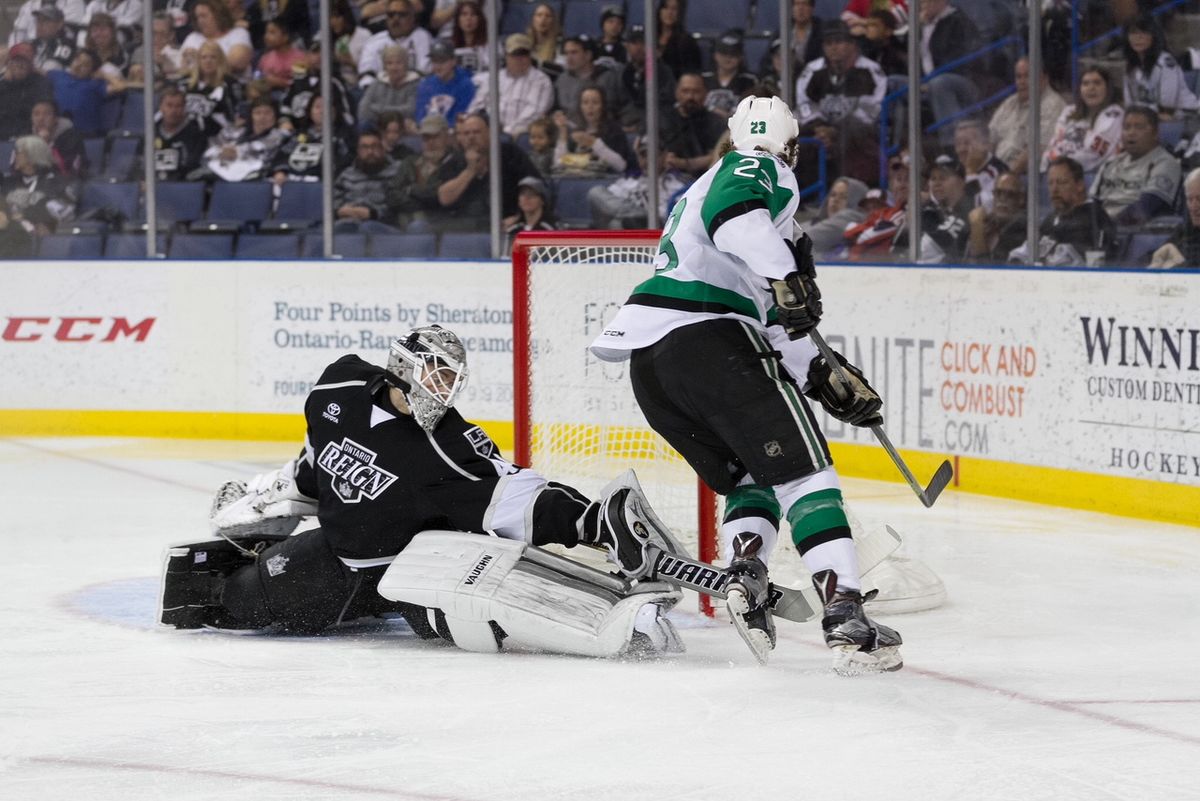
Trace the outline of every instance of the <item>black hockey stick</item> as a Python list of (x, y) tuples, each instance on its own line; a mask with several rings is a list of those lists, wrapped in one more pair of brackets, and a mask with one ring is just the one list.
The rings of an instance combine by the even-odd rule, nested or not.
[[(914, 492), (926, 508), (931, 507), (952, 479), (954, 474), (950, 460), (944, 460), (935, 472), (928, 486), (922, 487), (895, 448), (881, 425), (870, 426), (872, 432), (888, 454)], [(831, 349), (815, 328), (807, 333), (822, 356), (844, 386), (850, 386), (849, 378)]]

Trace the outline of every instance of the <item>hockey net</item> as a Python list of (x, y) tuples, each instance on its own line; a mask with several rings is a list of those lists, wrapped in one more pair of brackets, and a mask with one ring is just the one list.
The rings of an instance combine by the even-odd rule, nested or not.
[[(718, 521), (721, 510), (719, 500), (698, 479), (688, 464), (648, 425), (635, 400), (627, 373), (629, 362), (609, 363), (597, 359), (587, 348), (638, 283), (650, 275), (660, 233), (653, 231), (567, 231), (521, 233), (513, 249), (514, 367), (514, 429), (516, 462), (534, 467), (550, 479), (570, 484), (593, 498), (615, 476), (633, 467), (654, 509), (686, 546), (703, 561), (719, 562)], [(782, 542), (770, 559), (772, 580), (792, 587), (808, 582), (808, 573), (794, 550)], [(940, 603), (928, 586), (898, 587), (892, 611), (912, 611)], [(912, 578), (918, 584), (929, 583), (900, 566), (900, 584)], [(711, 613), (711, 604), (702, 598), (701, 608)], [(915, 603), (899, 596), (923, 599)]]

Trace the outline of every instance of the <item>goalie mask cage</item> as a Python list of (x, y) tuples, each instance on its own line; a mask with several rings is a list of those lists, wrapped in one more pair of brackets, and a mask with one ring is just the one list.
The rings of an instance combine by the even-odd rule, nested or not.
[[(512, 253), (514, 397), (514, 450), (516, 463), (534, 467), (550, 480), (568, 483), (594, 499), (611, 479), (633, 467), (653, 508), (691, 552), (704, 562), (716, 562), (719, 556), (718, 527), (720, 500), (700, 481), (687, 463), (648, 425), (635, 400), (628, 375), (629, 362), (607, 363), (592, 355), (588, 347), (638, 284), (650, 276), (660, 236), (659, 231), (563, 231), (520, 233)], [(940, 579), (917, 561), (900, 558), (885, 561), (887, 579), (870, 582), (881, 590), (875, 608), (910, 612), (939, 605), (946, 597)], [(792, 587), (808, 586), (811, 578), (784, 531), (770, 558), (771, 580)], [(701, 597), (701, 610), (712, 615), (710, 598)], [(862, 527), (849, 515), (857, 537)]]

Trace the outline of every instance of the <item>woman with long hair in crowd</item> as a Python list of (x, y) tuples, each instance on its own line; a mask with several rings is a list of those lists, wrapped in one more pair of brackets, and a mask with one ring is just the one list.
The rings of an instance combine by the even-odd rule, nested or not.
[(534, 65), (547, 73), (553, 78), (562, 73), (563, 67), (560, 61), (561, 33), (561, 24), (553, 7), (545, 3), (539, 3), (534, 10), (526, 33), (530, 38), (532, 43), (531, 54)]
[(180, 87), (185, 93), (185, 102), (189, 118), (195, 119), (207, 136), (212, 137), (235, 122), (238, 99), (237, 84), (228, 76), (228, 67), (223, 50), (216, 42), (204, 42), (200, 46), (194, 63), (187, 77), (181, 82)]
[(554, 120), (559, 133), (555, 151), (555, 169), (560, 172), (578, 171), (592, 173), (623, 173), (637, 162), (623, 130), (608, 111), (604, 92), (597, 87), (588, 86), (580, 92), (578, 113), (569, 117), (561, 111), (556, 112)]
[(703, 69), (700, 49), (696, 42), (684, 28), (684, 21), (686, 14), (686, 4), (684, 0), (659, 0), (657, 8), (659, 31), (659, 56), (677, 78), (685, 73), (700, 73)]
[(1183, 71), (1172, 55), (1165, 50), (1165, 36), (1155, 17), (1147, 12), (1137, 16), (1126, 25), (1122, 48), (1126, 64), (1124, 87), (1124, 102), (1126, 107), (1147, 106), (1156, 110), (1161, 120), (1168, 120), (1197, 109), (1200, 101), (1187, 85)]
[(180, 48), (185, 65), (191, 66), (197, 57), (202, 44), (209, 42), (217, 44), (225, 57), (227, 68), (231, 73), (240, 73), (254, 55), (249, 33), (245, 28), (237, 27), (226, 3), (222, 0), (197, 0), (192, 10), (193, 30), (184, 40)]
[(458, 64), (473, 73), (489, 70), (491, 60), (487, 38), (487, 27), (481, 4), (475, 0), (461, 0), (456, 5), (451, 39), (455, 48), (455, 53)]
[(1118, 100), (1117, 90), (1109, 73), (1101, 67), (1090, 67), (1083, 72), (1075, 92), (1074, 102), (1063, 110), (1056, 123), (1054, 134), (1042, 157), (1040, 170), (1044, 173), (1053, 159), (1064, 156), (1072, 158), (1082, 166), (1085, 171), (1092, 171), (1118, 148), (1123, 128), (1124, 110)]
[(121, 78), (127, 76), (130, 63), (129, 55), (120, 42), (116, 22), (110, 14), (96, 11), (89, 20), (84, 41), (84, 47), (93, 50), (100, 59), (99, 73), (103, 76)]

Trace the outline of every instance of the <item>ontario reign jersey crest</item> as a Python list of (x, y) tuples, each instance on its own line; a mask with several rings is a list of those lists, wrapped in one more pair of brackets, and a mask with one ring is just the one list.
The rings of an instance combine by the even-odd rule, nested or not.
[(332, 488), (344, 503), (357, 503), (365, 498), (374, 500), (396, 480), (397, 476), (373, 464), (378, 454), (344, 437), (340, 444), (331, 441), (323, 449), (317, 461), (320, 468), (332, 477)]

